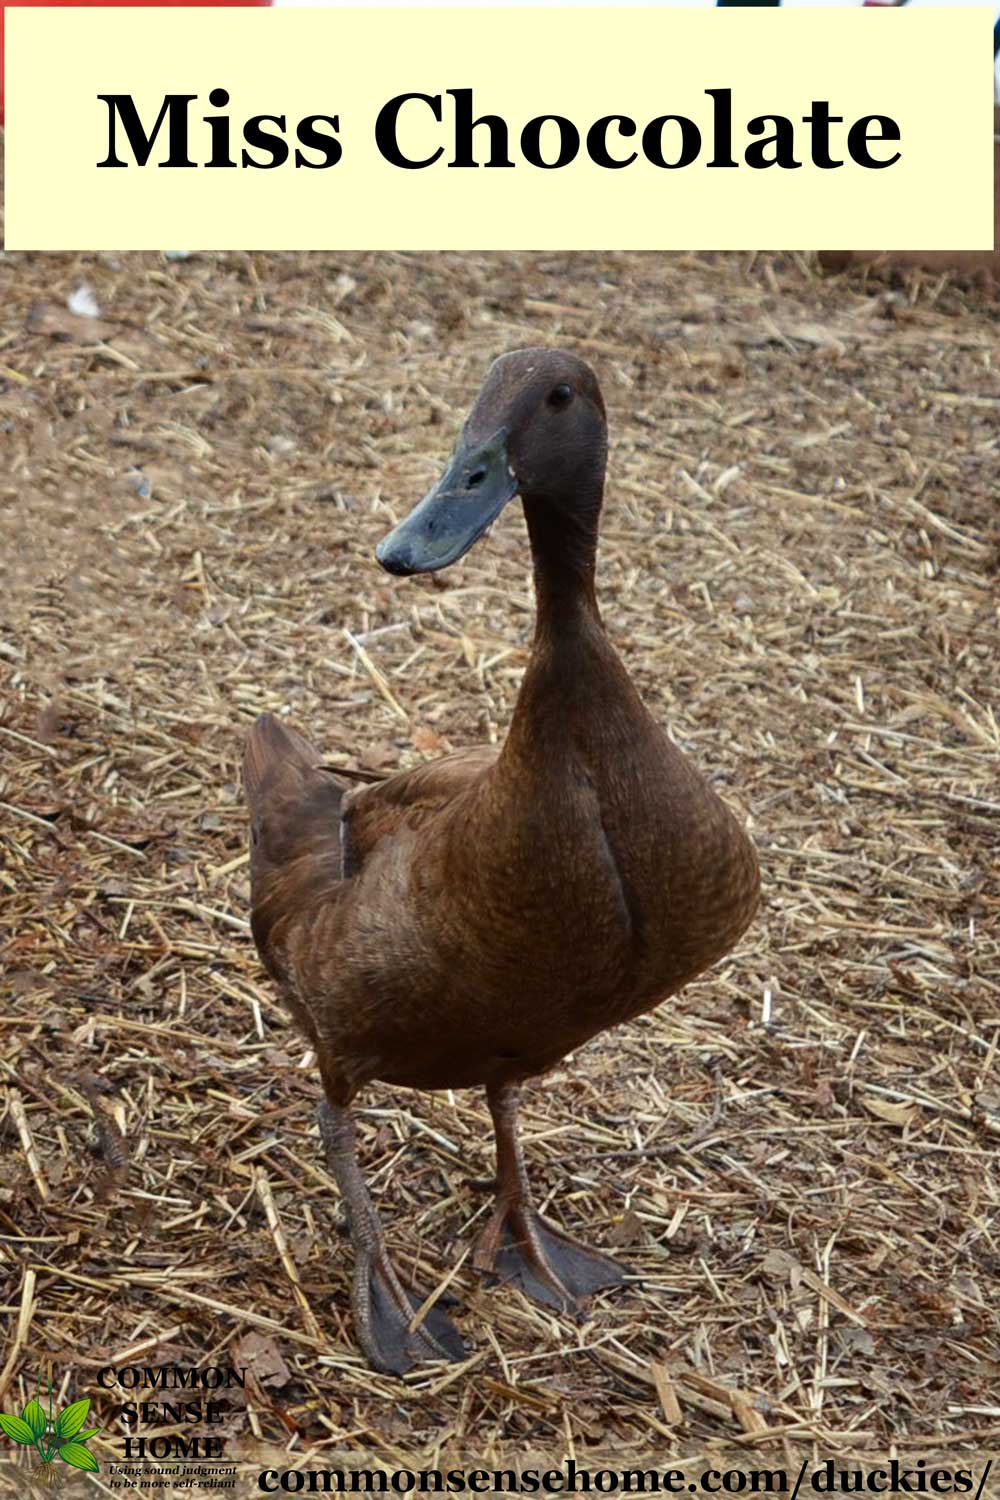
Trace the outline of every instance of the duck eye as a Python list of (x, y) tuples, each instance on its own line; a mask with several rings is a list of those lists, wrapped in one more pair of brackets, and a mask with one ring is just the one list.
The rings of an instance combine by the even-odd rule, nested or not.
[(554, 388), (549, 396), (549, 404), (557, 409), (565, 408), (570, 402), (573, 396), (573, 392), (570, 386), (565, 383), (561, 383)]

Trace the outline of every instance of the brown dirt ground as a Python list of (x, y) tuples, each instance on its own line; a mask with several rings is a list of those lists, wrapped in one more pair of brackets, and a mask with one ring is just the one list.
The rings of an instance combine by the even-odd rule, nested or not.
[[(998, 306), (995, 293), (925, 277), (901, 285), (819, 277), (802, 257), (597, 255), (5, 256), (0, 262), (0, 430), (3, 434), (4, 597), (0, 603), (0, 1066), (3, 1070), (0, 1303), (8, 1320), (0, 1406), (17, 1410), (50, 1362), (63, 1395), (97, 1395), (96, 1370), (107, 1363), (247, 1364), (257, 1375), (222, 1429), (248, 1469), (380, 1453), (440, 1462), (538, 1452), (743, 1458), (773, 1465), (803, 1442), (816, 1456), (938, 1448), (956, 1463), (1000, 1440), (998, 1177), (1000, 996), (997, 856)], [(603, 1037), (530, 1091), (525, 1130), (535, 1183), (552, 1216), (618, 1250), (636, 1284), (596, 1302), (579, 1326), (479, 1284), (465, 1259), (451, 1284), (472, 1355), (467, 1367), (428, 1367), (401, 1383), (365, 1369), (348, 1332), (349, 1257), (315, 1131), (318, 1078), (262, 978), (249, 937), (239, 762), (242, 731), (261, 709), (287, 710), (335, 761), (391, 769), (451, 746), (502, 738), (525, 659), (532, 607), (519, 514), (443, 578), (394, 582), (372, 563), (374, 542), (427, 485), (491, 356), (524, 343), (563, 343), (591, 357), (605, 383), (613, 440), (599, 584), (609, 630), (651, 707), (751, 821), (764, 868), (765, 908), (738, 953), (657, 1013)], [(491, 1171), (483, 1099), (370, 1088), (360, 1113), (364, 1159), (401, 1266), (427, 1292), (460, 1262), (488, 1205), (468, 1179)], [(106, 1401), (95, 1452), (114, 1458), (120, 1427)], [(91, 286), (101, 318), (71, 316), (66, 299)]]

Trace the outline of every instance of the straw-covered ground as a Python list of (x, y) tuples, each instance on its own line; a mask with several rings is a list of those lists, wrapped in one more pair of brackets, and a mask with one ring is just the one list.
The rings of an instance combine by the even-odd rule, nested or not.
[[(95, 1374), (108, 1363), (247, 1366), (221, 1431), (247, 1469), (408, 1458), (421, 1463), (612, 1452), (620, 1464), (674, 1455), (776, 1465), (804, 1445), (815, 1455), (942, 1452), (958, 1465), (1000, 1443), (998, 774), (998, 304), (983, 288), (822, 278), (800, 258), (612, 255), (6, 256), (0, 263), (0, 417), (4, 454), (0, 842), (1, 1312), (0, 1408), (17, 1412), (50, 1367), (61, 1399), (93, 1396), (101, 1462), (121, 1456), (122, 1425)], [(737, 953), (657, 1013), (597, 1040), (528, 1092), (526, 1148), (547, 1213), (617, 1252), (633, 1279), (574, 1323), (479, 1282), (467, 1255), (490, 1201), (473, 1182), (492, 1170), (483, 1097), (368, 1089), (359, 1114), (363, 1156), (400, 1267), (424, 1292), (450, 1280), (470, 1361), (387, 1379), (364, 1367), (348, 1327), (349, 1260), (337, 1196), (319, 1153), (313, 1062), (264, 982), (247, 929), (246, 825), (238, 773), (243, 731), (261, 709), (288, 712), (334, 762), (389, 770), (464, 744), (502, 739), (525, 662), (533, 613), (523, 520), (512, 508), (490, 538), (444, 576), (394, 582), (372, 562), (375, 541), (429, 484), (492, 355), (537, 342), (565, 344), (592, 359), (604, 384), (613, 435), (599, 584), (608, 628), (650, 706), (751, 823), (763, 863), (764, 907)]]

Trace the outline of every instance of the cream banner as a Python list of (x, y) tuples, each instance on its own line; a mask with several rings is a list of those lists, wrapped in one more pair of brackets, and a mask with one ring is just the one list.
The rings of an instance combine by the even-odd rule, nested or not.
[(992, 12), (988, 9), (844, 10), (613, 8), (53, 9), (7, 9), (6, 243), (9, 249), (558, 249), (809, 248), (991, 249), (993, 226)]

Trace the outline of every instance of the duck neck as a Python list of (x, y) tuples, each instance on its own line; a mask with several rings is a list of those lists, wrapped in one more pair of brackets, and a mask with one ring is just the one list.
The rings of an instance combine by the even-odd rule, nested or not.
[(524, 499), (523, 506), (531, 545), (536, 595), (535, 651), (541, 647), (569, 645), (582, 633), (591, 634), (595, 625), (602, 630), (595, 588), (595, 570), (601, 491), (599, 486), (590, 504), (575, 502), (572, 507), (545, 500)]
[(542, 767), (548, 776), (564, 765), (563, 750), (580, 738), (580, 716), (587, 720), (595, 702), (603, 702), (609, 665), (614, 678), (615, 654), (604, 631), (596, 598), (594, 576), (600, 497), (599, 489), (592, 508), (575, 504), (571, 510), (525, 500), (524, 507), (533, 554), (536, 597), (536, 624), (531, 654), (516, 703), (502, 759), (505, 765)]

